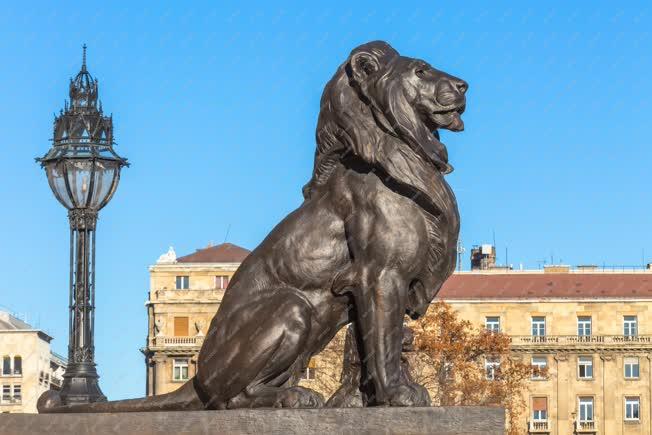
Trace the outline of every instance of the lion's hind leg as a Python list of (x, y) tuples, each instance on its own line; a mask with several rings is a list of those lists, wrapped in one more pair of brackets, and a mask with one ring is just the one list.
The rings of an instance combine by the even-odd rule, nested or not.
[[(230, 375), (228, 379), (222, 379), (220, 373), (211, 378), (212, 391), (223, 391), (226, 385), (234, 394), (217, 400), (211, 407), (242, 408), (265, 407), (319, 407), (323, 405), (323, 398), (317, 393), (302, 387), (287, 385), (298, 365), (306, 360), (305, 353), (311, 331), (312, 307), (295, 289), (271, 290), (268, 296), (261, 298), (251, 310), (259, 311), (260, 315), (253, 316), (254, 320), (240, 326), (238, 336), (246, 340), (236, 343), (230, 342), (228, 348), (232, 352), (228, 358), (228, 368), (224, 366), (221, 358), (215, 360), (215, 364), (211, 364), (212, 370)], [(249, 309), (243, 306), (243, 311)], [(232, 320), (237, 323), (237, 317)]]

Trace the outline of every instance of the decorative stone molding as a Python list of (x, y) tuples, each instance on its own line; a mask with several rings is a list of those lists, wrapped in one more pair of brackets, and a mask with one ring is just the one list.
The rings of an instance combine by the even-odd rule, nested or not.
[(562, 351), (583, 352), (590, 352), (594, 353), (603, 352), (650, 352), (652, 349), (652, 336), (648, 335), (636, 336), (610, 335), (595, 335), (593, 336), (510, 336), (510, 347), (513, 352), (534, 353), (549, 353)]
[(157, 261), (156, 264), (172, 264), (176, 263), (177, 258), (176, 253), (173, 247), (171, 246), (170, 246), (167, 252), (161, 255)]
[(155, 336), (159, 336), (163, 335), (163, 331), (165, 327), (165, 320), (161, 317), (157, 317), (155, 321), (154, 328)]

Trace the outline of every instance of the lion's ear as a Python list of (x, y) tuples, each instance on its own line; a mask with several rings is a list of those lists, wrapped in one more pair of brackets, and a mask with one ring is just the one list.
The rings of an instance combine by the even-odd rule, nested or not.
[(378, 71), (380, 67), (378, 59), (372, 54), (365, 52), (359, 52), (352, 55), (350, 61), (350, 66), (352, 74), (352, 78), (359, 83), (365, 80), (369, 76)]

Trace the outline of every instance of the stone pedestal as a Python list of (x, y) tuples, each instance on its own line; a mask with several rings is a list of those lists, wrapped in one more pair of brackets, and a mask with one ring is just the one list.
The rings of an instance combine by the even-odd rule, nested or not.
[(317, 434), (324, 435), (347, 434), (375, 434), (500, 435), (504, 433), (505, 416), (503, 408), (477, 407), (442, 407), (438, 408), (357, 408), (335, 409), (250, 409), (219, 411), (84, 414), (0, 414), (0, 434), (8, 435), (105, 434), (134, 434), (143, 435), (166, 434), (250, 434), (256, 435), (271, 434)]

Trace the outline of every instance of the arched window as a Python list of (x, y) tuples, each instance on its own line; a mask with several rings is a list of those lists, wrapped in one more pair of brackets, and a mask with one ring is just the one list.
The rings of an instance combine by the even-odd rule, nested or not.
[(14, 356), (13, 374), (16, 375), (22, 375), (22, 360), (21, 356)]
[(4, 356), (3, 358), (2, 371), (2, 375), (11, 375), (11, 357), (9, 356)]

